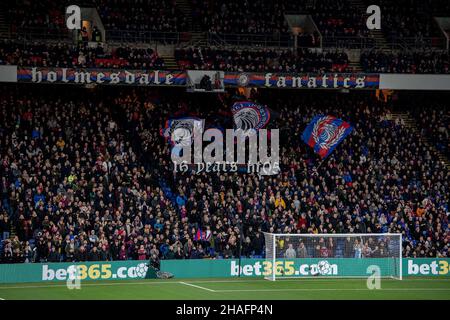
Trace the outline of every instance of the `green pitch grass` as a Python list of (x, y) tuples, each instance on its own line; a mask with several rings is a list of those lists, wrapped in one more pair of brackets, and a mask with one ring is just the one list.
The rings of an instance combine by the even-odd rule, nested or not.
[(13, 299), (143, 299), (149, 299), (204, 300), (208, 299), (227, 300), (252, 299), (278, 299), (282, 300), (303, 299), (361, 299), (365, 300), (388, 299), (415, 299), (419, 300), (428, 299), (450, 300), (450, 279), (434, 278), (407, 278), (401, 281), (389, 279), (381, 279), (381, 290), (367, 290), (365, 279), (287, 279), (274, 282), (261, 279), (250, 279), (246, 278), (223, 279), (191, 279), (149, 280), (94, 282), (82, 282), (79, 290), (69, 290), (64, 282), (56, 283), (0, 284), (0, 299), (8, 300)]

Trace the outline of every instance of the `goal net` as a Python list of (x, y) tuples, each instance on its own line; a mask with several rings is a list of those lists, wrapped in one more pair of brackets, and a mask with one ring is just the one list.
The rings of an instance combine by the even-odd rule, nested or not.
[(265, 233), (265, 251), (264, 274), (265, 279), (274, 281), (278, 279), (291, 278), (318, 277), (331, 277), (366, 278), (375, 273), (384, 278), (388, 277), (401, 280), (402, 276), (402, 234), (279, 234)]

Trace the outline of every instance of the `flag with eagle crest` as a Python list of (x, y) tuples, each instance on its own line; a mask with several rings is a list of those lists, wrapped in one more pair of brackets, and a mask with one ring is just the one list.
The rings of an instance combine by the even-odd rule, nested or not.
[(248, 101), (239, 101), (234, 103), (231, 109), (233, 116), (233, 118), (235, 129), (240, 130), (246, 132), (251, 129), (258, 130), (266, 127), (269, 122), (271, 118), (271, 110), (266, 106), (260, 105), (256, 103)]
[(302, 140), (311, 147), (312, 147), (317, 154), (323, 159), (327, 157), (334, 150), (338, 144), (344, 140), (346, 136), (352, 132), (353, 128), (350, 124), (336, 117), (328, 115), (318, 115), (313, 118), (304, 131), (302, 136)]
[(193, 137), (195, 127), (199, 127), (199, 132), (203, 132), (204, 125), (205, 121), (196, 117), (179, 117), (181, 118), (167, 120), (163, 128), (160, 132), (162, 136), (168, 140), (172, 146), (177, 145), (184, 146), (191, 145)]

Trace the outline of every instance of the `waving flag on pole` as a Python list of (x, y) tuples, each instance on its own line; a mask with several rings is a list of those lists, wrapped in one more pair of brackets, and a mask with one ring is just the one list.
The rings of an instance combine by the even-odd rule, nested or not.
[(346, 136), (352, 132), (353, 128), (350, 124), (342, 120), (332, 116), (316, 115), (308, 125), (304, 131), (302, 136), (302, 140), (311, 147), (312, 147), (317, 154), (323, 159), (327, 157)]
[(233, 115), (233, 119), (235, 128), (245, 131), (252, 129), (258, 130), (264, 128), (269, 122), (271, 118), (271, 113), (269, 108), (265, 106), (257, 104), (253, 102), (247, 101), (241, 101), (234, 103), (231, 109)]
[(181, 117), (183, 118), (171, 119), (167, 120), (163, 128), (160, 133), (164, 137), (169, 141), (171, 145), (179, 144), (184, 146), (189, 145), (192, 143), (193, 136), (194, 132), (194, 128), (197, 127), (200, 129), (200, 132), (203, 132), (204, 125), (205, 121), (196, 117)]

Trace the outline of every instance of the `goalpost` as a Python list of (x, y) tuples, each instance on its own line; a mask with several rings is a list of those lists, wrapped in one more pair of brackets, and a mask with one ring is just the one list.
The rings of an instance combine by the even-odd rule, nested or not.
[(402, 280), (402, 234), (398, 233), (368, 234), (282, 234), (264, 233), (265, 239), (265, 249), (264, 278), (272, 281), (289, 278), (321, 277), (350, 278), (366, 278), (377, 271), (380, 277)]

